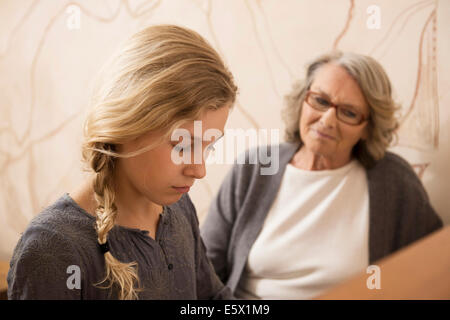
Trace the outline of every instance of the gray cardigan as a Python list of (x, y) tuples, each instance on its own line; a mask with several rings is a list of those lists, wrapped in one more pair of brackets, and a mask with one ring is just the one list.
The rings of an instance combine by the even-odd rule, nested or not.
[[(287, 165), (301, 145), (292, 143), (279, 144), (279, 171), (274, 175), (260, 175), (260, 168), (271, 165), (249, 164), (249, 154), (255, 150), (246, 153), (245, 164), (235, 164), (226, 177), (208, 212), (206, 219), (201, 227), (201, 235), (207, 248), (207, 254), (220, 278), (234, 293), (242, 274), (251, 248), (261, 230), (266, 216), (275, 198)], [(367, 173), (369, 196), (369, 265), (378, 260), (442, 227), (442, 221), (433, 209), (421, 182), (409, 164), (397, 155), (387, 152), (384, 158), (377, 162)]]

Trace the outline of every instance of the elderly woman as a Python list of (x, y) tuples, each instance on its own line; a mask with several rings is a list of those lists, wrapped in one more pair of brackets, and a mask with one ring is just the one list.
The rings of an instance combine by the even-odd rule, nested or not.
[(274, 175), (260, 175), (261, 164), (236, 164), (227, 176), (212, 204), (201, 231), (210, 258), (221, 280), (231, 288), (237, 298), (250, 299), (308, 299), (313, 298), (391, 253), (442, 227), (442, 221), (433, 209), (419, 179), (408, 163), (398, 156), (386, 150), (398, 125), (394, 115), (397, 107), (392, 98), (390, 81), (380, 64), (370, 57), (351, 53), (332, 53), (318, 58), (307, 67), (306, 79), (298, 84), (287, 98), (285, 117), (287, 143), (279, 145), (279, 171)]

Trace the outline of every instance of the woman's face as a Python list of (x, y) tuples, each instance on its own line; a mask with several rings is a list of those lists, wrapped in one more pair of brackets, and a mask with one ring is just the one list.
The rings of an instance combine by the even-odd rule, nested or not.
[[(220, 137), (213, 137), (209, 139), (205, 139), (203, 134), (206, 130), (211, 129), (219, 130), (223, 136), (224, 129), (231, 105), (227, 105), (217, 110), (208, 110), (199, 118), (202, 128), (200, 137), (194, 136), (194, 121), (190, 121), (180, 127), (190, 133), (192, 145), (192, 151), (195, 137), (199, 139), (198, 145), (202, 147), (201, 160), (194, 162), (194, 155), (191, 162), (178, 164), (173, 161), (173, 149), (180, 143), (169, 138), (154, 148), (137, 156), (128, 158), (118, 158), (116, 169), (116, 182), (124, 184), (130, 188), (135, 195), (143, 196), (154, 203), (161, 205), (168, 205), (177, 201), (181, 198), (182, 194), (188, 191), (188, 188), (184, 190), (175, 188), (185, 187), (191, 187), (194, 183), (196, 179), (201, 179), (206, 175), (204, 153), (205, 149), (210, 147)], [(125, 153), (135, 151), (152, 143), (162, 136), (162, 133), (150, 132), (143, 136), (119, 146), (118, 152)], [(199, 135), (199, 130), (195, 130), (195, 134)], [(188, 149), (184, 149), (188, 153)]]
[[(314, 109), (307, 103), (303, 102), (302, 110), (300, 118), (300, 134), (306, 148), (315, 154), (323, 156), (330, 159), (349, 160), (353, 148), (359, 140), (367, 138), (367, 122), (357, 125), (349, 125), (337, 119), (336, 114), (336, 109), (331, 107), (326, 111), (318, 111)], [(320, 93), (331, 102), (338, 105), (341, 104), (350, 105), (357, 111), (362, 113), (366, 119), (369, 114), (369, 109), (365, 101), (363, 94), (356, 81), (349, 75), (345, 69), (335, 64), (329, 63), (319, 68), (316, 72), (315, 77), (311, 85), (310, 90), (314, 92)]]

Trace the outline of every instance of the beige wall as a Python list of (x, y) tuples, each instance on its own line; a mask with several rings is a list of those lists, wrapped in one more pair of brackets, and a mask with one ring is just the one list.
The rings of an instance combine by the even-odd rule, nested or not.
[[(222, 54), (235, 76), (240, 92), (237, 104), (227, 124), (228, 128), (254, 128), (283, 129), (280, 113), (283, 96), (288, 92), (293, 81), (301, 75), (306, 62), (320, 53), (335, 48), (372, 55), (383, 64), (392, 80), (396, 96), (403, 105), (399, 144), (393, 150), (405, 156), (415, 167), (420, 175), (434, 206), (446, 224), (450, 223), (450, 171), (447, 163), (450, 158), (450, 40), (450, 1), (380, 0), (226, 0), (189, 0), (131, 1), (106, 0), (62, 1), (1, 0), (0, 6), (0, 259), (9, 259), (18, 238), (31, 218), (83, 179), (80, 162), (81, 127), (92, 77), (119, 42), (145, 26), (161, 23), (173, 23), (186, 26), (198, 31)], [(197, 183), (190, 193), (202, 222), (212, 198), (230, 165), (208, 165), (208, 177)], [(380, 8), (380, 29), (370, 29), (377, 13), (366, 11), (371, 4)]]

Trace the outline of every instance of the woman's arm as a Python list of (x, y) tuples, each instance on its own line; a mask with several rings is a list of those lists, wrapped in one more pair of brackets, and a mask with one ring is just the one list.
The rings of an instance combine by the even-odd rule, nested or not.
[(195, 258), (197, 298), (201, 300), (206, 299), (234, 299), (230, 289), (224, 285), (217, 275), (211, 262), (207, 256), (204, 243), (200, 235), (199, 224), (195, 207), (189, 197), (190, 196), (186, 196), (186, 200), (187, 206), (186, 210), (190, 212), (189, 218), (192, 228), (195, 244)]
[(218, 193), (212, 202), (209, 210), (201, 229), (201, 234), (207, 250), (207, 256), (211, 261), (218, 276), (225, 284), (228, 279), (229, 274), (228, 257), (228, 250), (232, 232), (237, 213), (237, 200), (235, 195), (236, 187), (237, 165), (234, 165), (223, 181)]
[(394, 223), (391, 228), (395, 233), (395, 250), (400, 249), (439, 229), (443, 226), (442, 220), (434, 209), (431, 203), (427, 193), (421, 181), (409, 163), (401, 157), (388, 151), (378, 169), (376, 168), (369, 174), (371, 180), (384, 181), (381, 184), (377, 183), (378, 187), (377, 193), (383, 197), (377, 197), (381, 202), (382, 209), (391, 216), (396, 216), (396, 219), (391, 219)]

